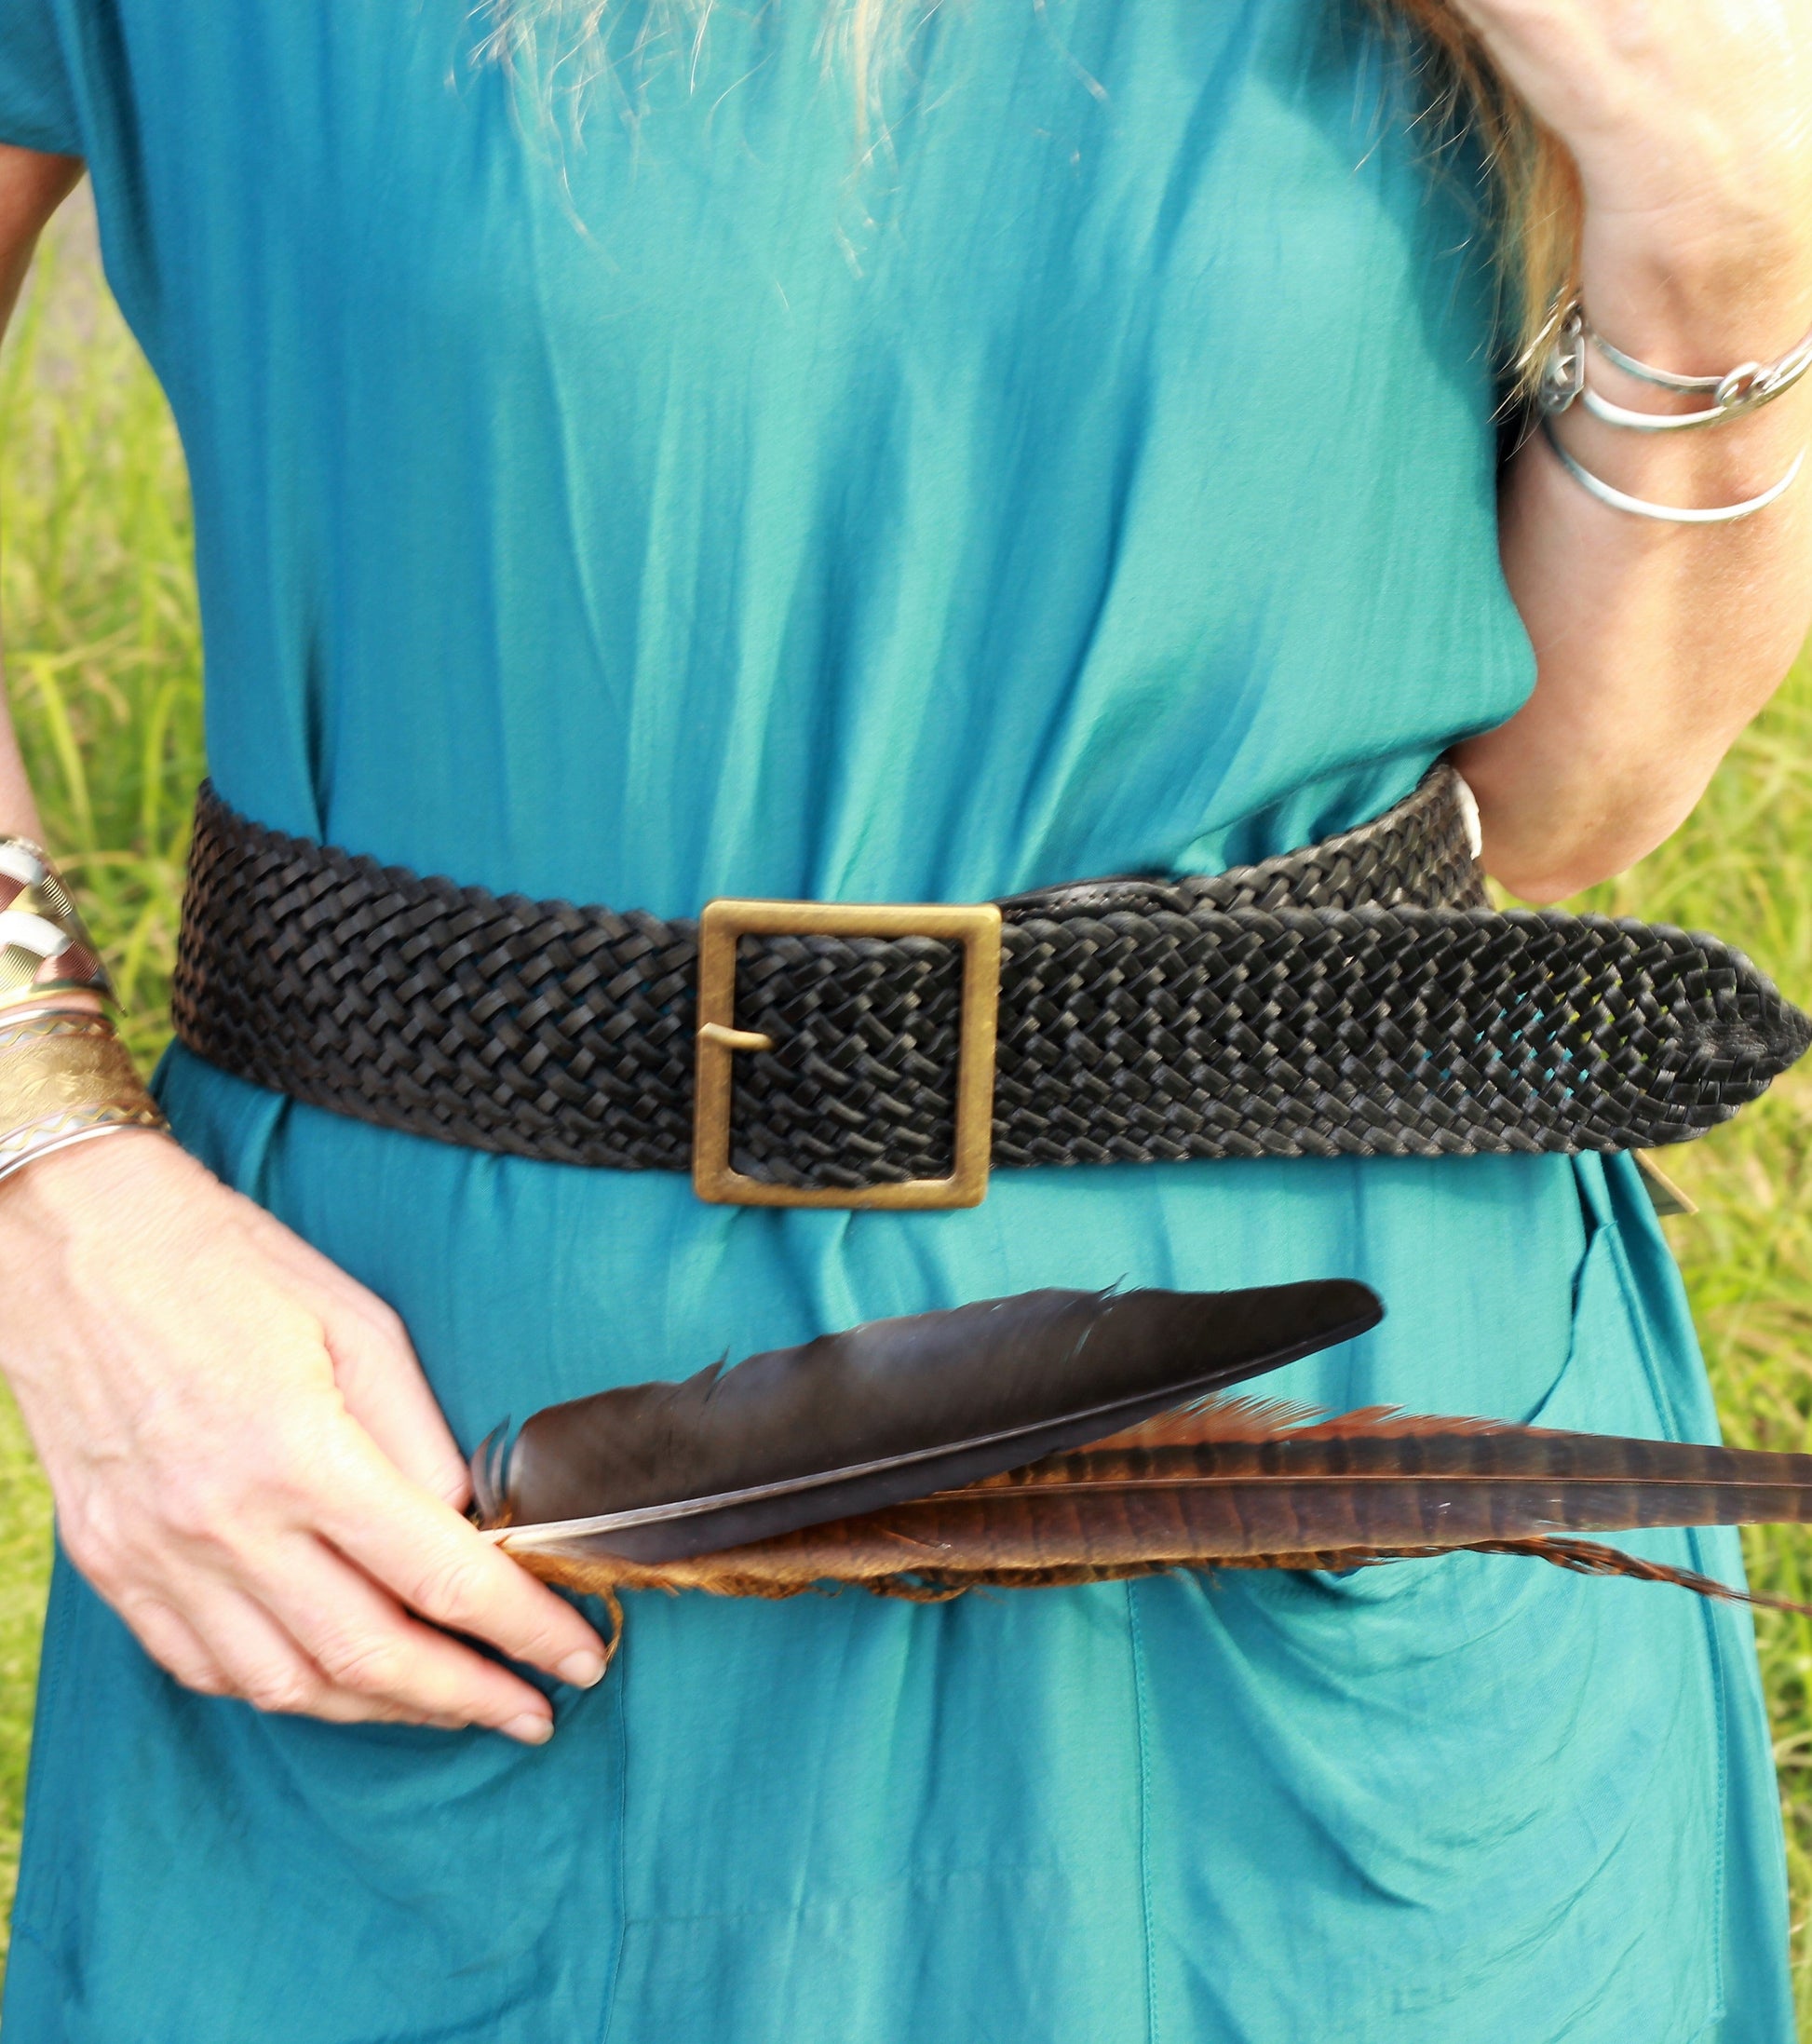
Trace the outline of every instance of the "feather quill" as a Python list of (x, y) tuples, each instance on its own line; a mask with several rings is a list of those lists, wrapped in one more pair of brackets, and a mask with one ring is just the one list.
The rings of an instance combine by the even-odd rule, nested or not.
[(1354, 1281), (1326, 1280), (1221, 1293), (1046, 1291), (867, 1324), (801, 1346), (757, 1355), (726, 1371), (715, 1364), (683, 1382), (630, 1386), (546, 1409), (531, 1417), (507, 1453), (494, 1436), (473, 1458), (480, 1521), (520, 1556), (557, 1542), (649, 1566), (762, 1541), (959, 1487), (1119, 1431), (1174, 1406), (1366, 1331), (1383, 1315), (1376, 1295)]

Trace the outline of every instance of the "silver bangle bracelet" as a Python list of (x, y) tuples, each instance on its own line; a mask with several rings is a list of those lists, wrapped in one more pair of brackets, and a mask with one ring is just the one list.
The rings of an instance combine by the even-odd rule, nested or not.
[(1680, 394), (1708, 394), (1724, 412), (1746, 410), (1782, 395), (1812, 368), (1812, 333), (1771, 364), (1746, 362), (1721, 375), (1684, 375), (1645, 364), (1616, 347), (1592, 327), (1581, 309), (1581, 322), (1588, 338), (1614, 365), (1634, 378)]
[[(1723, 374), (1685, 375), (1655, 367), (1626, 354), (1596, 331), (1576, 301), (1560, 316), (1537, 386), (1540, 408), (1550, 416), (1565, 411), (1577, 399), (1593, 417), (1622, 429), (1652, 434), (1690, 430), (1724, 423), (1761, 407), (1792, 388), (1812, 368), (1812, 333), (1773, 363), (1746, 362)], [(1684, 414), (1650, 413), (1614, 404), (1590, 388), (1586, 376), (1588, 344), (1630, 377), (1678, 394), (1706, 396), (1711, 401), (1708, 407)]]
[(1805, 463), (1806, 452), (1803, 447), (1785, 475), (1762, 494), (1737, 504), (1703, 508), (1680, 508), (1656, 504), (1621, 492), (1584, 467), (1562, 443), (1549, 418), (1543, 420), (1543, 429), (1549, 445), (1568, 473), (1592, 496), (1612, 508), (1658, 521), (1689, 525), (1726, 524), (1745, 519), (1771, 506), (1793, 485)]
[(168, 1134), (168, 1129), (161, 1123), (141, 1118), (100, 1121), (88, 1127), (74, 1128), (38, 1142), (33, 1147), (16, 1154), (0, 1152), (0, 1182), (46, 1157), (108, 1135), (137, 1130)]
[(1716, 406), (1686, 413), (1669, 414), (1642, 412), (1612, 403), (1589, 386), (1583, 384), (1576, 397), (1579, 403), (1592, 416), (1608, 425), (1623, 429), (1643, 433), (1670, 433), (1724, 424), (1751, 406)]

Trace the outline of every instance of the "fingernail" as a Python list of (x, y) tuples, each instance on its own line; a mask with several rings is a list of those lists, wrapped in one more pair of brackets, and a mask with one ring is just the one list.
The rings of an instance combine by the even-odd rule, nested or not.
[(580, 1650), (570, 1655), (558, 1664), (557, 1672), (563, 1682), (578, 1688), (590, 1688), (601, 1681), (605, 1672), (605, 1663), (601, 1655), (588, 1650)]
[(512, 1718), (500, 1727), (505, 1735), (526, 1744), (538, 1746), (546, 1743), (551, 1737), (553, 1728), (550, 1720), (536, 1713), (523, 1712)]

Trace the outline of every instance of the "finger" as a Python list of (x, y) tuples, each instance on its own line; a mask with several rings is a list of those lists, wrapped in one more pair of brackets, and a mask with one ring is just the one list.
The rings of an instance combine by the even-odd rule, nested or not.
[(273, 1615), (333, 1685), (348, 1694), (378, 1699), (424, 1721), (483, 1725), (532, 1744), (543, 1743), (552, 1731), (552, 1708), (539, 1691), (512, 1672), (415, 1618), (345, 1560), (310, 1535), (287, 1543), (280, 1566), (271, 1573), (266, 1592)]
[(333, 1682), (282, 1623), (240, 1587), (196, 1574), (182, 1585), (186, 1618), (224, 1677), (227, 1693), (266, 1712), (309, 1716), (330, 1722), (421, 1722), (427, 1713), (410, 1710), (391, 1699), (346, 1689)]
[(457, 1513), (403, 1482), (370, 1444), (353, 1437), (346, 1472), (317, 1506), (319, 1529), (334, 1547), (411, 1609), (437, 1624), (483, 1639), (511, 1658), (530, 1663), (575, 1686), (588, 1687), (602, 1676), (606, 1656), (597, 1633), (578, 1612), (483, 1538)]
[(158, 1599), (147, 1596), (121, 1599), (115, 1608), (147, 1654), (182, 1685), (203, 1695), (221, 1696), (229, 1693), (230, 1685), (221, 1667), (186, 1619), (174, 1608)]
[(325, 1320), (324, 1331), (338, 1388), (349, 1413), (398, 1470), (453, 1509), (462, 1510), (470, 1497), (469, 1472), (400, 1322), (384, 1307), (378, 1315), (337, 1313)]
[[(188, 1621), (169, 1604), (156, 1597), (122, 1599), (119, 1612), (148, 1655), (180, 1684), (199, 1694), (213, 1697), (241, 1697), (241, 1687), (226, 1674)], [(325, 1709), (314, 1713), (345, 1722), (357, 1718), (374, 1719), (384, 1714), (376, 1702), (350, 1690), (342, 1708), (336, 1707), (342, 1700), (330, 1695), (324, 1699)], [(399, 1709), (396, 1718), (441, 1729), (465, 1729), (471, 1721), (467, 1715), (426, 1712), (413, 1718)]]
[(318, 1316), (339, 1390), (349, 1411), (399, 1469), (457, 1509), (463, 1509), (471, 1494), (466, 1462), (426, 1381), (399, 1314), (300, 1236), (261, 1210), (252, 1210), (249, 1224), (258, 1231), (261, 1248), (299, 1282)]

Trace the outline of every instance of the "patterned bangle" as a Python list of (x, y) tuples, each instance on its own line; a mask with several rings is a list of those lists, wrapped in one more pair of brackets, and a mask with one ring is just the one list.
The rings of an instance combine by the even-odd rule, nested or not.
[(87, 1012), (36, 1010), (22, 1016), (0, 1012), (0, 1180), (52, 1151), (124, 1129), (167, 1130), (166, 1117), (144, 1088), (126, 1048), (105, 1017)]
[(112, 983), (66, 887), (41, 847), (22, 837), (0, 837), (0, 1013), (59, 993), (90, 992), (109, 1000), (115, 998)]

